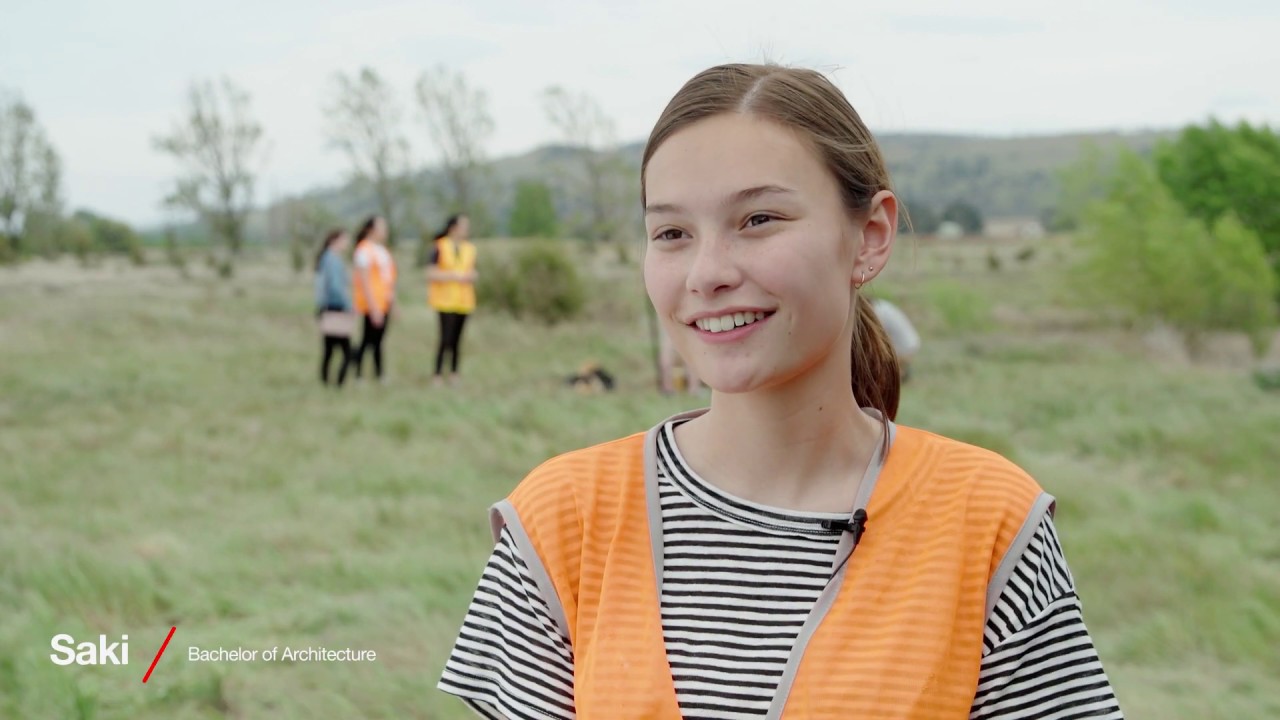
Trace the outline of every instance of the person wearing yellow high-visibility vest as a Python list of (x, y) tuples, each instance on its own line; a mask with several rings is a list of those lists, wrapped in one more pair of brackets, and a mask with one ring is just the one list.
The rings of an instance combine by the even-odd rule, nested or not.
[(460, 340), (467, 317), (474, 311), (476, 305), (475, 288), (476, 273), (475, 269), (476, 249), (469, 239), (469, 219), (464, 215), (459, 214), (449, 217), (443, 229), (435, 237), (435, 245), (426, 272), (428, 305), (439, 313), (440, 332), (433, 383), (439, 385), (442, 381), (446, 354), (450, 356), (450, 382), (455, 385), (458, 380)]

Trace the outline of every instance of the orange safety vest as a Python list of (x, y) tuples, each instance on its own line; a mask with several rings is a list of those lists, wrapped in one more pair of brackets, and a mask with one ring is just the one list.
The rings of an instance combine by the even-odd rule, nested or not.
[[(357, 244), (353, 254), (357, 255), (363, 253), (369, 257), (370, 263), (367, 269), (372, 297), (377, 308), (384, 313), (389, 310), (397, 276), (397, 270), (389, 251), (384, 259), (377, 251), (370, 240), (364, 240)], [(358, 314), (367, 315), (370, 311), (359, 277), (361, 269), (357, 268), (352, 274), (352, 293), (355, 309)]]
[[(850, 534), (844, 533), (837, 559), (838, 571), (818, 600), (796, 643), (767, 718), (847, 718), (967, 720), (977, 688), (986, 621), (1025, 547), (1053, 501), (1024, 471), (994, 453), (920, 430), (891, 424), (892, 446), (877, 477), (864, 482), (858, 505), (869, 513), (865, 533), (852, 556)], [(656, 472), (658, 426), (648, 432), (555, 457), (534, 470), (490, 515), (495, 541), (503, 526), (509, 527), (560, 628), (571, 639), (574, 663), (574, 696), (578, 718), (681, 719), (666, 651), (660, 609), (662, 534)]]
[[(476, 305), (474, 284), (467, 282), (443, 281), (433, 281), (428, 283), (428, 304), (437, 311), (465, 314), (471, 313)], [(467, 240), (456, 243), (446, 236), (436, 240), (438, 260), (436, 267), (441, 270), (452, 272), (472, 272), (475, 267), (476, 253), (475, 246)]]

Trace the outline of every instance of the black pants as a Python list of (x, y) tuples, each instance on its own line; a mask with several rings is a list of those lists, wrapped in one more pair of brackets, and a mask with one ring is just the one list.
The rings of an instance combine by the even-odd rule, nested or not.
[(349, 364), (351, 351), (350, 338), (343, 336), (334, 336), (324, 335), (323, 340), (323, 351), (320, 376), (323, 384), (328, 385), (330, 364), (334, 350), (338, 351), (340, 362), (336, 379), (336, 385), (341, 387), (344, 383)]
[(355, 377), (360, 378), (362, 374), (363, 357), (367, 349), (372, 351), (375, 375), (379, 379), (383, 377), (383, 363), (382, 346), (384, 337), (390, 323), (392, 313), (390, 311), (384, 315), (382, 327), (375, 327), (369, 315), (363, 315), (363, 331), (361, 343), (354, 356), (355, 370)]
[(454, 374), (458, 373), (459, 355), (459, 345), (467, 314), (440, 312), (439, 316), (440, 320), (440, 338), (435, 371), (436, 375), (442, 374), (446, 351), (451, 354), (451, 369)]

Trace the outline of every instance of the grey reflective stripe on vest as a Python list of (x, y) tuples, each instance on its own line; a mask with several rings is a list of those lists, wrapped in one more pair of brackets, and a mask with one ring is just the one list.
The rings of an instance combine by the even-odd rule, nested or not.
[(538, 587), (541, 595), (548, 606), (552, 618), (565, 638), (572, 640), (565, 612), (555, 587), (538, 553), (521, 522), (516, 510), (509, 500), (504, 499), (490, 507), (490, 521), (494, 542), (498, 543), (504, 526), (510, 530), (521, 557)]
[(662, 518), (657, 471), (657, 445), (658, 435), (666, 425), (674, 421), (692, 419), (705, 413), (708, 409), (704, 408), (680, 413), (670, 417), (653, 427), (646, 434), (643, 449), (644, 474), (646, 505), (649, 533), (651, 542), (651, 554), (655, 575), (656, 588), (660, 608), (661, 603), (664, 569)]
[[(790, 654), (773, 701), (766, 716), (766, 720), (778, 720), (782, 715), (807, 645), (834, 603), (841, 589), (853, 548), (851, 534), (847, 531), (842, 534), (833, 567), (836, 572), (819, 597), (803, 625)], [(888, 441), (877, 444), (875, 453), (866, 470), (854, 502), (854, 509), (866, 509), (872, 492), (884, 465), (886, 448), (891, 448), (896, 434), (896, 427), (892, 421), (886, 423)], [(874, 521), (869, 517), (867, 523), (868, 529)]]
[(1018, 533), (1014, 538), (988, 584), (984, 622), (988, 621), (993, 610), (1004, 590), (1015, 568), (1033, 537), (1046, 513), (1052, 518), (1055, 502), (1053, 496), (1042, 492), (1034, 502)]

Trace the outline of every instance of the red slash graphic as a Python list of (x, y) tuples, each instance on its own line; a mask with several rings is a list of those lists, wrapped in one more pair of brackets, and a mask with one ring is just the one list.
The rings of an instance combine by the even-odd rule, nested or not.
[(142, 681), (144, 684), (147, 682), (160, 658), (164, 653), (171, 638), (176, 630), (176, 626), (172, 626), (166, 638), (160, 647)]

